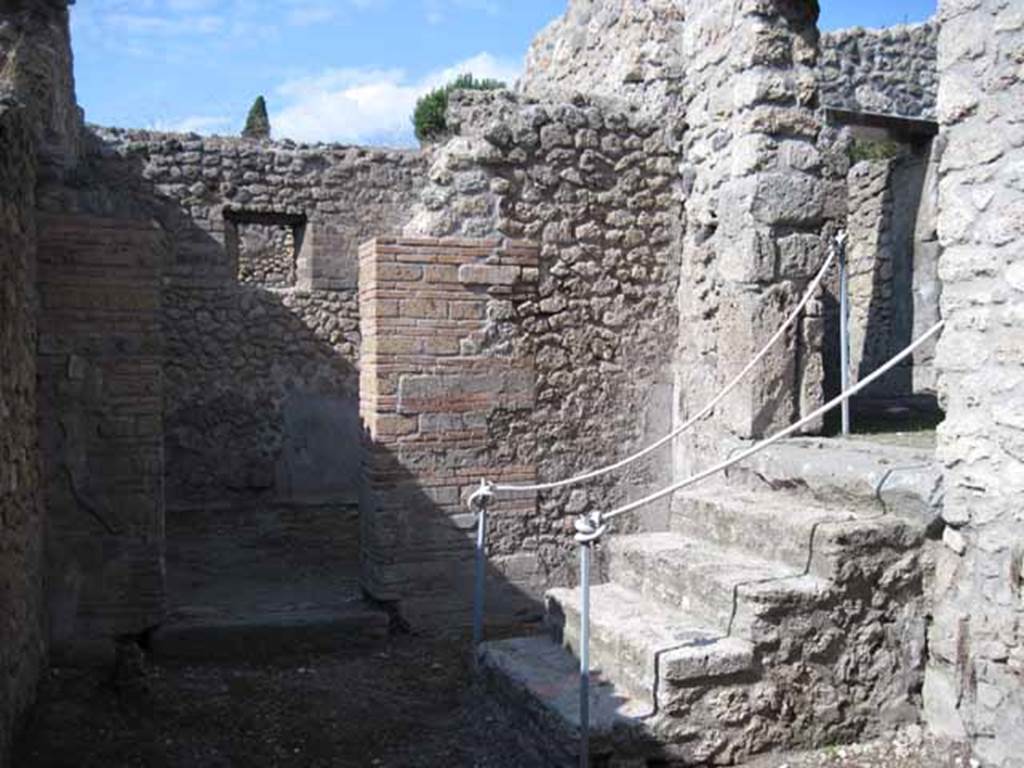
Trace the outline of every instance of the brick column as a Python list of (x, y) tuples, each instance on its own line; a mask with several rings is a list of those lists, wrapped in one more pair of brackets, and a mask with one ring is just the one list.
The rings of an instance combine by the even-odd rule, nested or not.
[[(457, 239), (376, 239), (360, 249), (359, 297), (363, 343), (360, 376), (360, 411), (366, 435), (364, 482), (361, 497), (363, 586), (376, 599), (397, 602), (403, 617), (420, 627), (466, 623), (471, 612), (473, 519), (464, 502), (483, 477), (496, 482), (532, 482), (536, 476), (532, 459), (510, 445), (508, 424), (525, 421), (535, 404), (534, 356), (493, 342), (500, 333), (497, 309), (536, 298), (538, 249), (523, 244), (500, 248), (497, 241)], [(529, 607), (541, 584), (535, 557), (523, 549), (522, 525), (536, 510), (535, 495), (500, 499), (492, 508), (489, 619), (509, 618)]]

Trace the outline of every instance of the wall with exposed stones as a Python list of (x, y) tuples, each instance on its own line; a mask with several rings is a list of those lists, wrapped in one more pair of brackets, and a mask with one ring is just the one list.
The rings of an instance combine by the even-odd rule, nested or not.
[(685, 76), (683, 49), (686, 9), (683, 0), (647, 0), (643, 2), (595, 2), (591, 0), (570, 0), (566, 13), (538, 34), (528, 52), (519, 89), (530, 96), (556, 101), (578, 94), (620, 99), (645, 109), (653, 116), (664, 113), (668, 105), (678, 101)]
[(132, 189), (133, 199), (169, 232), (171, 247), (164, 269), (163, 309), (167, 490), (169, 507), (211, 507), (270, 500), (317, 503), (355, 498), (359, 456), (356, 367), (358, 354), (357, 244), (373, 235), (401, 230), (425, 170), (420, 153), (337, 146), (318, 146), (96, 129), (95, 167), (109, 181), (117, 179)]
[[(496, 311), (492, 345), (518, 338), (536, 351), (539, 405), (520, 442), (533, 449), (539, 477), (553, 480), (619, 458), (668, 430), (673, 411), (684, 418), (706, 403), (777, 327), (823, 259), (820, 234), (824, 204), (817, 140), (814, 4), (759, 4), (735, 16), (718, 7), (689, 7), (681, 40), (686, 65), (678, 103), (653, 90), (631, 99), (612, 82), (594, 86), (599, 95), (558, 102), (573, 77), (572, 56), (560, 54), (549, 75), (565, 82), (549, 84), (535, 62), (520, 94), (466, 94), (452, 101), (449, 120), (459, 134), (438, 150), (410, 234), (521, 237), (541, 243), (539, 303)], [(788, 422), (820, 401), (822, 389), (821, 322), (813, 316), (770, 358), (679, 456), (678, 473), (720, 454), (723, 434), (747, 438)], [(566, 515), (611, 505), (662, 481), (674, 471), (667, 455), (657, 456), (634, 472), (582, 489), (541, 495), (540, 514), (555, 532)], [(615, 15), (611, 3), (573, 3), (556, 37), (588, 36), (592, 25), (653, 22), (642, 8)], [(597, 56), (602, 38), (595, 33), (582, 47)], [(643, 104), (659, 97), (662, 110), (654, 120)]]
[[(669, 426), (672, 352), (677, 323), (674, 289), (678, 279), (677, 254), (682, 201), (677, 172), (679, 156), (673, 128), (615, 103), (578, 99), (572, 103), (534, 101), (528, 97), (499, 94), (464, 94), (450, 106), (450, 121), (461, 133), (438, 150), (416, 215), (407, 229), (410, 234), (524, 239), (540, 244), (538, 298), (517, 305), (498, 301), (489, 307), (487, 333), (479, 342), (485, 350), (499, 352), (521, 348), (534, 356), (537, 376), (537, 406), (510, 428), (516, 436), (496, 454), (497, 466), (517, 455), (529, 456), (542, 480), (559, 479), (612, 461), (664, 434)], [(566, 517), (598, 507), (606, 508), (668, 475), (667, 454), (625, 473), (582, 487), (545, 493), (540, 498), (535, 541), (553, 581), (571, 579), (571, 561), (564, 556)]]
[[(944, 131), (939, 186), (941, 309), (948, 322), (934, 365), (947, 420), (939, 432), (939, 457), (945, 468), (944, 546), (936, 564), (925, 710), (934, 731), (974, 741), (979, 757), (993, 766), (1013, 766), (1024, 749), (1024, 589), (1019, 498), (1024, 489), (1024, 392), (1019, 329), (1024, 303), (1020, 113), (1024, 16), (1001, 0), (942, 0), (939, 23), (882, 31), (846, 30), (818, 39), (812, 0), (574, 2), (532, 47), (520, 94), (465, 94), (452, 99), (454, 138), (431, 154), (98, 129), (83, 140), (74, 98), (65, 0), (19, 3), (0, 18), (0, 71), (22, 106), (0, 102), (0, 360), (0, 521), (0, 755), (34, 686), (44, 649), (42, 484), (52, 519), (50, 612), (55, 638), (139, 632), (163, 614), (162, 505), (209, 507), (272, 499), (321, 501), (353, 494), (361, 452), (357, 397), (369, 430), (365, 580), (385, 600), (409, 594), (410, 615), (438, 608), (437, 595), (467, 580), (465, 494), (479, 476), (505, 466), (513, 479), (552, 479), (607, 462), (662, 434), (709, 399), (776, 328), (823, 259), (821, 228), (834, 212), (821, 180), (833, 172), (819, 147), (818, 104), (930, 118), (936, 106)], [(677, 454), (674, 472), (685, 473), (731, 446), (798, 418), (822, 398), (823, 306), (816, 306), (781, 348)], [(570, 515), (613, 504), (665, 479), (669, 463), (662, 456), (612, 484), (513, 500), (495, 512), (495, 578), (527, 597), (544, 584), (569, 581), (565, 523)], [(887, 216), (894, 168), (865, 168), (858, 194)], [(870, 295), (897, 282), (896, 260), (865, 219), (865, 237), (875, 236)], [(357, 243), (406, 226), (434, 240), (380, 239), (365, 251), (359, 301)], [(34, 207), (47, 226), (37, 251)], [(360, 387), (355, 365), (362, 348), (367, 362)], [(37, 257), (41, 306), (34, 314)], [(887, 335), (906, 335), (890, 316)], [(37, 396), (47, 407), (37, 431)]]
[[(583, 93), (621, 99), (657, 114), (680, 102), (685, 83), (690, 73), (688, 47), (695, 47), (701, 5), (680, 0), (655, 0), (647, 2), (605, 2), (590, 0), (571, 0), (565, 14), (551, 23), (533, 40), (518, 89), (532, 96), (547, 98)], [(817, 67), (822, 106), (934, 119), (938, 78), (936, 63), (937, 23), (931, 22), (878, 29), (852, 28), (821, 34)]]
[(857, 111), (883, 113), (934, 120), (938, 78), (936, 59), (936, 43), (940, 27), (934, 22), (879, 29), (866, 29), (858, 27), (822, 34), (818, 70), (822, 105)]
[(75, 98), (68, 14), (69, 0), (30, 0), (5, 4), (0, 11), (0, 76), (7, 84), (7, 89), (20, 100), (27, 114), (27, 122), (36, 142), (41, 183), (61, 180), (67, 170), (75, 167), (81, 147), (81, 112)]
[[(848, 240), (851, 351), (850, 362), (853, 382), (859, 380), (877, 369), (938, 321), (941, 287), (938, 277), (938, 247), (934, 205), (937, 192), (937, 163), (929, 147), (916, 147), (887, 160), (865, 160), (854, 165), (849, 171), (846, 228)], [(921, 347), (912, 357), (864, 391), (863, 397), (888, 399), (935, 394), (934, 342)]]
[(939, 389), (947, 418), (939, 430), (938, 458), (945, 467), (945, 548), (936, 565), (934, 617), (929, 640), (930, 658), (925, 689), (926, 715), (933, 731), (971, 740), (982, 763), (1001, 768), (1020, 766), (1024, 747), (1024, 529), (1020, 501), (1024, 492), (1024, 360), (1021, 328), (1024, 317), (1024, 133), (1020, 110), (1024, 92), (1024, 7), (995, 0), (941, 0), (940, 9), (939, 65), (941, 78), (938, 106), (945, 144), (940, 163), (939, 234), (941, 245), (942, 312), (947, 324), (937, 350)]
[[(823, 161), (816, 142), (821, 128), (817, 113), (815, 2), (743, 2), (735, 13), (731, 3), (709, 3), (691, 7), (687, 18), (684, 159), (681, 174), (687, 195), (678, 300), (680, 316), (676, 362), (677, 419), (686, 419), (708, 403), (755, 354), (782, 323), (825, 258), (821, 229), (825, 213), (825, 188), (821, 178)], [(820, 404), (823, 390), (822, 309), (812, 303), (795, 330), (776, 345), (756, 370), (689, 437), (678, 441), (677, 470), (684, 475), (728, 452), (737, 440), (761, 436), (788, 425)]]
[(31, 3), (6, 3), (0, 10), (0, 766), (7, 764), (8, 750), (17, 724), (34, 697), (35, 686), (46, 657), (46, 573), (42, 466), (37, 418), (39, 412), (36, 388), (37, 295), (35, 285), (37, 258), (37, 228), (35, 212), (38, 186), (75, 160), (79, 114), (74, 100), (66, 0), (42, 0)]
[(35, 379), (36, 306), (34, 284), (36, 251), (34, 209), (34, 194), (36, 178), (35, 145), (28, 113), (6, 94), (0, 95), (0, 250), (0, 765), (4, 765), (17, 720), (31, 701), (44, 656), (43, 553), (43, 519)]

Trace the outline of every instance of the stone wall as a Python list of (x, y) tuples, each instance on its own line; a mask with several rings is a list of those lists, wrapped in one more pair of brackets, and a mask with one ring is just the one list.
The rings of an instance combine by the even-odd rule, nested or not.
[(922, 24), (904, 25), (881, 29), (852, 28), (823, 34), (818, 69), (822, 105), (857, 111), (883, 113), (934, 120), (938, 78), (936, 59), (936, 43), (939, 32), (938, 23), (928, 22)]
[[(483, 478), (500, 483), (532, 483), (537, 478), (532, 456), (516, 427), (536, 404), (535, 356), (525, 349), (486, 350), (484, 343), (496, 314), (537, 300), (538, 248), (521, 244), (451, 238), (447, 239), (376, 239), (361, 250), (359, 297), (364, 334), (359, 408), (367, 433), (365, 484), (361, 498), (362, 586), (376, 599), (397, 602), (402, 617), (417, 626), (449, 627), (468, 624), (472, 604), (474, 515), (467, 510), (466, 499)], [(498, 622), (525, 618), (539, 610), (531, 601), (546, 586), (537, 553), (551, 531), (537, 515), (535, 493), (501, 497), (492, 507), (490, 526), (488, 620)]]
[(925, 688), (926, 714), (933, 731), (971, 740), (983, 764), (1005, 768), (1020, 766), (1024, 748), (1024, 532), (1020, 501), (1024, 492), (1024, 377), (1021, 324), (1024, 319), (1024, 130), (1020, 106), (1024, 97), (1024, 13), (1019, 5), (993, 0), (943, 0), (940, 4), (939, 64), (941, 75), (939, 113), (945, 145), (940, 164), (939, 234), (941, 245), (942, 312), (947, 324), (937, 350), (940, 395), (948, 417), (939, 430), (938, 456), (945, 468), (945, 548), (936, 566), (934, 616), (929, 645), (931, 653)]
[(37, 296), (35, 286), (37, 255), (35, 210), (39, 185), (73, 162), (77, 144), (78, 116), (73, 89), (66, 0), (40, 0), (5, 4), (0, 9), (0, 257), (0, 766), (7, 765), (8, 751), (16, 725), (31, 702), (46, 655), (44, 511), (36, 384)]
[(168, 504), (173, 508), (222, 506), (272, 500), (315, 503), (355, 498), (359, 440), (356, 367), (359, 339), (356, 291), (358, 243), (376, 234), (400, 231), (425, 171), (420, 153), (337, 146), (315, 146), (98, 129), (94, 163), (108, 185), (120, 183), (131, 188), (135, 203), (158, 220), (170, 235), (171, 247), (165, 273), (162, 320), (165, 338), (165, 412)]
[[(539, 408), (526, 433), (535, 435), (538, 475), (551, 480), (609, 462), (666, 432), (677, 405), (682, 419), (704, 404), (776, 328), (824, 257), (820, 234), (825, 209), (817, 140), (814, 5), (751, 3), (739, 16), (717, 6), (690, 7), (677, 21), (678, 101), (656, 89), (632, 93), (612, 83), (590, 83), (599, 96), (556, 101), (575, 77), (575, 56), (556, 52), (570, 38), (579, 57), (601, 56), (600, 47), (621, 44), (590, 29), (613, 29), (629, 38), (636, 24), (656, 25), (649, 14), (680, 10), (680, 4), (574, 4), (552, 31), (553, 49), (539, 42), (521, 94), (466, 94), (453, 100), (448, 120), (460, 133), (437, 152), (419, 212), (407, 229), (410, 234), (523, 237), (541, 243), (540, 301), (524, 318), (507, 317), (508, 331), (536, 347)], [(718, 455), (724, 434), (747, 438), (788, 422), (821, 400), (823, 371), (820, 316), (814, 315), (732, 398), (699, 441), (680, 453), (679, 472)], [(619, 475), (588, 488), (541, 496), (541, 515), (554, 519), (600, 506), (605, 508), (664, 481), (674, 470), (664, 454), (631, 474)], [(658, 101), (657, 119), (644, 108)], [(671, 380), (678, 371), (674, 400)]]
[[(847, 217), (851, 334), (851, 369), (854, 382), (876, 370), (938, 321), (941, 287), (938, 278), (938, 244), (936, 238), (934, 197), (937, 192), (937, 167), (929, 148), (917, 147), (889, 160), (865, 160), (851, 167), (848, 177)], [(935, 394), (934, 343), (928, 343), (903, 364), (865, 390), (864, 397), (888, 399)]]
[(43, 555), (43, 515), (38, 444), (35, 352), (36, 332), (34, 276), (36, 254), (34, 196), (36, 178), (35, 145), (28, 113), (5, 94), (0, 95), (0, 304), (0, 766), (6, 765), (6, 757), (17, 721), (32, 699), (44, 656)]
[(76, 165), (81, 146), (81, 113), (75, 97), (68, 15), (69, 0), (21, 0), (7, 3), (0, 9), (0, 80), (6, 80), (14, 95), (23, 103), (28, 115), (27, 122), (35, 137), (40, 167), (41, 181), (60, 180), (66, 171)]
[(535, 38), (528, 52), (519, 89), (530, 96), (558, 101), (579, 93), (621, 99), (645, 109), (653, 116), (664, 114), (665, 106), (678, 101), (685, 75), (683, 52), (685, 4), (682, 0), (633, 0), (626, 2), (570, 0), (566, 13), (554, 21)]
[[(495, 307), (487, 347), (499, 351), (518, 344), (536, 355), (537, 406), (518, 426), (518, 443), (528, 450), (542, 480), (560, 479), (613, 461), (667, 432), (671, 390), (671, 359), (677, 320), (674, 297), (681, 205), (675, 128), (613, 103), (578, 99), (573, 102), (535, 102), (528, 97), (500, 94), (464, 94), (450, 106), (450, 121), (461, 133), (438, 151), (418, 211), (406, 231), (415, 234), (525, 239), (540, 244), (540, 278), (537, 301)], [(541, 497), (539, 515), (548, 531), (561, 531), (567, 516), (610, 505), (657, 483), (669, 475), (667, 452), (644, 465), (584, 487), (547, 493)], [(569, 579), (571, 563), (564, 555), (567, 537), (548, 535), (553, 579)]]
[[(749, 361), (782, 322), (826, 257), (820, 232), (826, 210), (821, 157), (816, 144), (821, 127), (817, 115), (815, 2), (744, 2), (734, 11), (732, 3), (714, 2), (691, 8), (686, 21), (685, 53), (687, 58), (683, 182), (687, 194), (679, 296), (680, 318), (676, 359), (677, 419), (685, 419), (700, 409)], [(726, 453), (736, 439), (761, 436), (788, 425), (821, 402), (823, 385), (821, 308), (812, 305), (802, 322), (689, 438), (680, 439), (676, 471), (684, 475)]]

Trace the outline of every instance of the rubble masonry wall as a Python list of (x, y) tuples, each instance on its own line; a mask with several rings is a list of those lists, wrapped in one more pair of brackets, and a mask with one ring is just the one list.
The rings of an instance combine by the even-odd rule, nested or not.
[(930, 22), (879, 29), (852, 28), (826, 33), (821, 36), (821, 51), (818, 68), (822, 105), (855, 111), (873, 112), (934, 120), (938, 80), (936, 48), (940, 25)]
[(162, 324), (164, 339), (164, 406), (168, 504), (170, 508), (210, 508), (262, 501), (311, 502), (355, 500), (358, 470), (357, 360), (360, 340), (357, 295), (357, 246), (371, 236), (401, 230), (425, 168), (419, 152), (322, 145), (313, 146), (97, 128), (97, 163), (106, 179), (121, 179), (169, 234), (171, 251), (164, 269)]
[(35, 144), (25, 110), (5, 95), (0, 97), (0, 222), (0, 765), (6, 765), (6, 757), (18, 719), (32, 700), (45, 652), (43, 525), (36, 391), (36, 304), (34, 282), (36, 252), (34, 202), (36, 173)]
[[(483, 350), (498, 354), (520, 349), (536, 358), (537, 406), (509, 427), (513, 438), (494, 456), (498, 466), (519, 454), (529, 456), (542, 480), (560, 479), (610, 462), (662, 435), (669, 429), (672, 351), (677, 322), (674, 292), (678, 271), (673, 249), (678, 244), (681, 204), (677, 172), (679, 156), (672, 129), (618, 103), (584, 100), (547, 102), (509, 93), (464, 94), (450, 106), (450, 116), (460, 133), (436, 152), (428, 183), (407, 232), (419, 235), (525, 239), (539, 245), (539, 279), (536, 298), (516, 305), (498, 301), (489, 306), (487, 332), (479, 342)], [(542, 493), (532, 537), (553, 583), (572, 579), (565, 526), (571, 516), (600, 507), (604, 509), (668, 476), (665, 454), (625, 472), (583, 486)]]
[(940, 275), (943, 285), (942, 312), (947, 324), (938, 347), (936, 365), (946, 420), (939, 428), (938, 458), (944, 467), (946, 542), (934, 574), (934, 614), (929, 641), (930, 654), (925, 687), (925, 715), (933, 730), (950, 737), (970, 739), (983, 763), (1004, 768), (1019, 766), (1024, 746), (1024, 530), (1020, 501), (1024, 488), (1024, 380), (1021, 325), (1024, 318), (1024, 129), (1020, 107), (1024, 94), (1024, 10), (996, 0), (943, 0), (940, 4), (939, 62), (941, 78), (938, 106), (943, 135), (939, 190)]

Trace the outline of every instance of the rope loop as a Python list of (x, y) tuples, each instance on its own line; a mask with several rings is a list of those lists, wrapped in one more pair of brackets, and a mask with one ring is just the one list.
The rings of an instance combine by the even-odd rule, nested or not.
[(574, 540), (581, 545), (590, 544), (600, 539), (608, 531), (608, 525), (602, 522), (602, 514), (598, 510), (585, 515), (578, 517), (574, 524), (576, 532)]
[(467, 505), (470, 511), (477, 511), (478, 506), (482, 512), (494, 497), (494, 484), (485, 479), (481, 479), (479, 488), (472, 493), (468, 498)]

